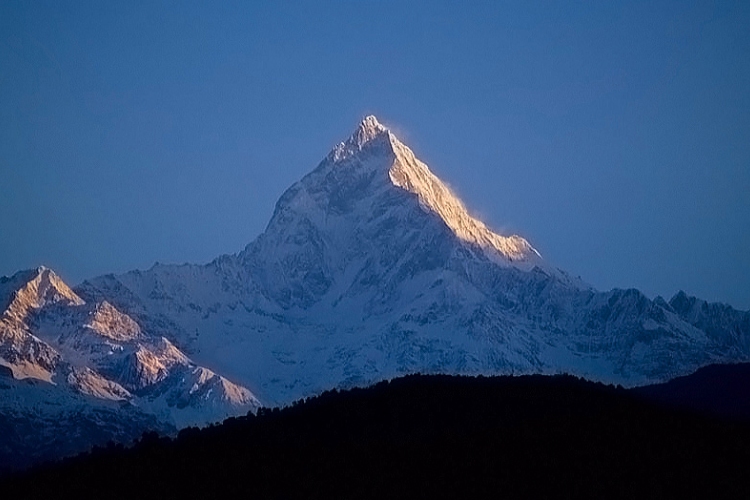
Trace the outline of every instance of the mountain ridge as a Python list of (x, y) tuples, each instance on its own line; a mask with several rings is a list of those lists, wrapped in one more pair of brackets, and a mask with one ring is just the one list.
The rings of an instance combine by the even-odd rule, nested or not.
[[(487, 239), (459, 234), (461, 220), (481, 233), (495, 234), (467, 214), (464, 204), (374, 117), (367, 116), (348, 139), (332, 149), (320, 164), (281, 195), (266, 230), (237, 254), (222, 256), (203, 266), (156, 266), (149, 270), (88, 280), (79, 289), (117, 302), (140, 313), (144, 321), (168, 325), (185, 348), (208, 361), (220, 363), (239, 380), (262, 380), (258, 389), (268, 403), (281, 404), (331, 386), (364, 384), (412, 371), (469, 373), (554, 373), (566, 371), (598, 380), (630, 386), (662, 381), (713, 362), (746, 360), (748, 334), (744, 329), (727, 334), (727, 324), (708, 333), (681, 317), (666, 301), (652, 301), (634, 289), (599, 292), (545, 262), (526, 240), (527, 261), (487, 248)], [(257, 369), (239, 365), (247, 362), (216, 343), (218, 331), (239, 350), (244, 350)], [(333, 366), (339, 375), (314, 380), (309, 371), (329, 372)], [(741, 316), (727, 315), (727, 321), (741, 321)]]
[(375, 117), (368, 116), (310, 172), (283, 193), (264, 232), (235, 254), (223, 255), (206, 264), (165, 265), (89, 279), (71, 289), (46, 267), (0, 279), (0, 303), (6, 303), (0, 321), (0, 365), (11, 370), (13, 378), (41, 380), (92, 398), (137, 405), (137, 410), (175, 428), (210, 421), (265, 406), (284, 405), (329, 389), (364, 386), (409, 373), (478, 375), (569, 373), (597, 381), (631, 387), (670, 380), (712, 363), (750, 361), (750, 313), (677, 294), (670, 300), (650, 299), (635, 289), (600, 292), (546, 262), (528, 241), (517, 235), (501, 236), (470, 215), (462, 201)]
[[(56, 438), (57, 451), (31, 437), (12, 443), (13, 437), (1, 438), (0, 447), (10, 448), (27, 457), (56, 458), (62, 454), (85, 450), (93, 444), (108, 440), (129, 441), (146, 429), (152, 428), (167, 432), (186, 425), (205, 424), (240, 412), (253, 411), (261, 405), (250, 391), (195, 363), (165, 338), (152, 335), (134, 320), (106, 301), (88, 302), (82, 299), (51, 270), (43, 267), (20, 272), (0, 282), (0, 301), (6, 305), (0, 316), (0, 363), (6, 380), (0, 384), (0, 415), (20, 428), (37, 428), (40, 437), (66, 433), (71, 418), (88, 431), (70, 434), (65, 443)], [(111, 420), (99, 431), (93, 431), (102, 417)], [(6, 457), (0, 455), (0, 468), (14, 465), (6, 463)]]

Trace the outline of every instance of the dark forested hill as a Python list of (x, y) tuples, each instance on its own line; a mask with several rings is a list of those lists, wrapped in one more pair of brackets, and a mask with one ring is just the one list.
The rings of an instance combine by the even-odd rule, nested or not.
[(746, 363), (739, 364), (711, 365), (702, 368), (692, 374), (676, 378), (665, 383), (645, 386), (632, 389), (634, 393), (654, 401), (680, 409), (687, 409), (704, 414), (736, 420), (750, 421), (750, 364)]
[(112, 447), (5, 480), (2, 490), (7, 495), (23, 494), (25, 498), (51, 498), (66, 495), (81, 498), (382, 498), (633, 498), (722, 497), (747, 498), (750, 491), (750, 426), (741, 423), (716, 420), (652, 406), (627, 391), (566, 376), (482, 377), (408, 376), (368, 388), (326, 393), (282, 410), (261, 410), (258, 415), (227, 420), (222, 426), (183, 430), (175, 441), (147, 434), (131, 449)]

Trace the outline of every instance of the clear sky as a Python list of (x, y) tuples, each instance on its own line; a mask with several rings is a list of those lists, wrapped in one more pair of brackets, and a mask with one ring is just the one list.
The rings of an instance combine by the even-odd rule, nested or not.
[(0, 276), (44, 263), (73, 283), (98, 274), (150, 267), (155, 262), (207, 262), (220, 254), (238, 252), (263, 230), (282, 191), (316, 166), (332, 146), (347, 137), (365, 114), (375, 114), (464, 199), (470, 209), (496, 230), (524, 235), (548, 260), (600, 289), (633, 287), (669, 298), (678, 290), (750, 310), (750, 2), (498, 2), (379, 1), (317, 2), (17, 2), (0, 2)]

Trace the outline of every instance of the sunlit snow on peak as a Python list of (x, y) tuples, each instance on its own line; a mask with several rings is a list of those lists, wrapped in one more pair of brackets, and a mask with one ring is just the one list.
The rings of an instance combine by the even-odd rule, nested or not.
[(389, 176), (393, 184), (417, 195), (421, 204), (439, 215), (452, 231), (462, 240), (481, 247), (488, 258), (499, 262), (508, 261), (519, 267), (530, 267), (541, 264), (541, 255), (522, 237), (515, 235), (506, 237), (493, 232), (481, 221), (471, 216), (460, 199), (436, 176), (429, 170), (428, 166), (419, 160), (410, 149), (389, 133), (396, 159), (389, 171)]
[(328, 160), (338, 163), (357, 154), (367, 145), (377, 138), (381, 137), (385, 134), (390, 135), (389, 130), (377, 121), (376, 116), (368, 115), (362, 121), (352, 135), (345, 141), (335, 146), (329, 155)]
[[(392, 185), (416, 195), (422, 207), (437, 214), (459, 239), (480, 248), (486, 257), (501, 265), (511, 265), (529, 270), (535, 266), (544, 266), (541, 256), (525, 239), (517, 235), (503, 236), (492, 231), (481, 221), (471, 216), (460, 199), (436, 176), (431, 172), (428, 166), (415, 157), (414, 153), (395, 136), (391, 131), (380, 123), (375, 116), (369, 115), (364, 118), (350, 138), (336, 146), (327, 157), (328, 163), (345, 168), (348, 165), (365, 165), (376, 166), (388, 172), (388, 177)], [(352, 162), (355, 157), (361, 161)], [(367, 157), (360, 156), (366, 151)]]
[(81, 305), (85, 302), (69, 288), (53, 271), (41, 265), (36, 270), (21, 271), (6, 281), (5, 286), (8, 290), (4, 291), (0, 295), (8, 295), (4, 298), (0, 297), (6, 310), (0, 312), (3, 318), (21, 323), (25, 322), (29, 313), (51, 303), (62, 302), (74, 305)]
[(355, 135), (361, 136), (366, 140), (375, 136), (379, 134), (387, 131), (387, 128), (380, 124), (376, 117), (373, 115), (367, 115), (360, 124)]

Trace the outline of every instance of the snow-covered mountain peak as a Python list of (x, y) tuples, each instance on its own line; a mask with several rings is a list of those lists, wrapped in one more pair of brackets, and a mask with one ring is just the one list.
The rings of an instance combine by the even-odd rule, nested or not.
[(122, 401), (132, 399), (132, 394), (116, 382), (107, 379), (88, 367), (83, 366), (81, 367), (70, 367), (66, 379), (68, 384), (82, 394), (105, 400)]
[(388, 129), (379, 123), (376, 117), (372, 115), (367, 115), (362, 121), (357, 128), (355, 132), (349, 140), (350, 142), (362, 145), (381, 134), (388, 132)]
[(18, 272), (10, 278), (4, 278), (0, 285), (5, 288), (0, 294), (4, 300), (5, 307), (1, 317), (10, 321), (24, 323), (32, 310), (37, 310), (46, 305), (54, 303), (62, 303), (70, 305), (82, 305), (86, 303), (74, 292), (51, 269), (41, 266), (36, 269)]
[(558, 271), (545, 264), (536, 250), (521, 236), (502, 236), (492, 231), (482, 222), (471, 216), (459, 198), (391, 132), (372, 117), (366, 117), (348, 140), (335, 148), (315, 169), (289, 188), (279, 199), (266, 230), (239, 255), (243, 268), (253, 274), (254, 285), (265, 290), (266, 296), (285, 308), (296, 306), (308, 308), (333, 290), (353, 296), (367, 289), (364, 282), (385, 282), (399, 275), (414, 275), (447, 263), (452, 257), (460, 254), (478, 260), (529, 271), (538, 266), (554, 275)]
[(133, 319), (119, 311), (106, 300), (96, 304), (93, 310), (90, 312), (88, 320), (85, 322), (84, 327), (93, 331), (102, 336), (112, 340), (121, 342), (141, 338), (143, 335), (141, 328)]
[[(328, 183), (343, 181), (361, 188), (368, 179), (379, 181), (385, 179), (391, 185), (416, 195), (421, 207), (438, 215), (459, 239), (475, 247), (479, 247), (486, 257), (501, 265), (511, 265), (529, 270), (535, 266), (545, 267), (539, 253), (523, 238), (517, 235), (505, 236), (493, 232), (481, 221), (470, 215), (463, 203), (439, 178), (430, 171), (429, 167), (418, 159), (410, 148), (403, 143), (371, 114), (363, 120), (349, 139), (335, 147), (316, 171), (318, 175), (308, 176), (301, 184), (306, 187), (305, 191), (295, 191), (303, 195), (317, 191), (339, 193), (338, 186), (325, 186), (322, 190), (312, 183)], [(298, 195), (296, 202), (303, 204), (306, 212), (309, 205)], [(334, 170), (348, 170), (344, 174)], [(371, 193), (379, 192), (376, 187)], [(388, 174), (381, 176), (380, 171)]]
[(378, 122), (374, 115), (369, 115), (362, 120), (352, 135), (345, 141), (335, 146), (326, 159), (333, 164), (341, 164), (350, 158), (360, 153), (365, 149), (380, 149), (381, 155), (379, 156), (387, 155), (392, 152), (390, 141), (391, 133), (388, 129)]
[(208, 401), (211, 392), (215, 392), (215, 397), (222, 401), (225, 401), (235, 405), (249, 405), (255, 409), (260, 408), (260, 403), (250, 391), (243, 387), (235, 384), (204, 367), (197, 367), (191, 371), (191, 376), (194, 382), (190, 390), (190, 394)]
[(395, 160), (389, 171), (389, 178), (394, 185), (417, 195), (420, 204), (440, 216), (446, 224), (461, 240), (480, 247), (488, 258), (500, 264), (511, 263), (518, 267), (529, 268), (542, 264), (541, 255), (523, 238), (517, 235), (503, 236), (492, 231), (481, 221), (471, 216), (463, 203), (439, 178), (430, 171), (429, 167), (418, 159), (411, 150), (394, 136), (389, 133), (395, 156)]

